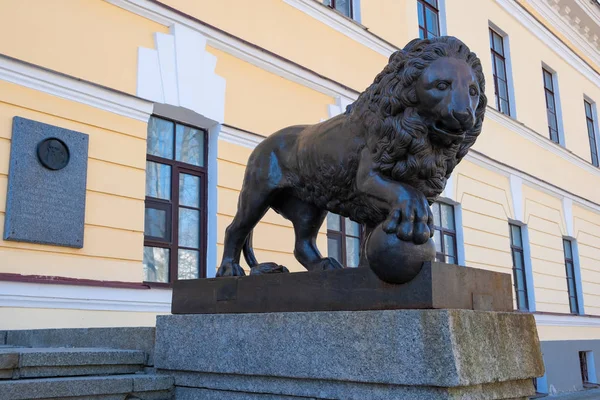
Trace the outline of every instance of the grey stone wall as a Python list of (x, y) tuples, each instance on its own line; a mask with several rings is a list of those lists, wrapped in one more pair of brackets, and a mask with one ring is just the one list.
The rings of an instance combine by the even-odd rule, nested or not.
[[(600, 340), (574, 340), (570, 341), (548, 341), (540, 342), (546, 369), (546, 379), (549, 393), (559, 392), (566, 392), (582, 390), (583, 386), (580, 367), (579, 354), (580, 351), (592, 351), (594, 354), (596, 373), (600, 372)], [(598, 382), (600, 377), (596, 376), (596, 382)]]

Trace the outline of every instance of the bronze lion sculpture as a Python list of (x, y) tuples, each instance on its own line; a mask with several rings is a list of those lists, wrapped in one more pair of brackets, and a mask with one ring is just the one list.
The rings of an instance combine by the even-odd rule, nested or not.
[[(287, 272), (286, 268), (273, 263), (257, 264), (251, 245), (252, 230), (270, 207), (292, 222), (295, 234), (294, 256), (308, 270), (325, 270), (343, 268), (335, 259), (323, 257), (316, 246), (317, 234), (328, 212), (337, 213), (363, 225), (368, 235), (377, 227), (395, 240), (417, 246), (430, 242), (433, 235), (433, 219), (430, 206), (444, 190), (447, 179), (474, 143), (481, 131), (486, 106), (485, 81), (479, 57), (454, 36), (430, 39), (416, 39), (390, 56), (388, 64), (373, 82), (343, 114), (318, 124), (287, 127), (268, 137), (256, 147), (249, 159), (235, 217), (225, 234), (223, 259), (216, 276), (241, 276), (245, 274), (239, 264), (242, 248), (252, 273)], [(365, 246), (363, 241), (363, 264)]]

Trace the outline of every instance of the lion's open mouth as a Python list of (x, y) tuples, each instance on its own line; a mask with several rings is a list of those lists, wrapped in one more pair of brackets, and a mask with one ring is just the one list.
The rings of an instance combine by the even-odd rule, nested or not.
[(465, 131), (461, 128), (455, 129), (444, 126), (438, 122), (435, 122), (432, 127), (433, 127), (434, 132), (440, 135), (442, 135), (453, 138), (463, 138), (465, 134)]

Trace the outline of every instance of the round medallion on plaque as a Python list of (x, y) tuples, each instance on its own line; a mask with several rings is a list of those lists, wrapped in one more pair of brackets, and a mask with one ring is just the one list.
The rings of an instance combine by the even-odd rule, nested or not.
[(68, 165), (70, 157), (70, 153), (68, 147), (62, 140), (55, 138), (47, 138), (39, 143), (37, 149), (37, 155), (39, 160), (43, 166), (51, 170), (58, 170), (62, 169)]

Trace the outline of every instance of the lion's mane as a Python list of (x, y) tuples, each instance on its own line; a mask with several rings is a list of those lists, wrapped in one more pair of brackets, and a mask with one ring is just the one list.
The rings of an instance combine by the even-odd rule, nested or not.
[[(404, 49), (397, 51), (390, 56), (388, 64), (372, 83), (346, 111), (350, 118), (358, 123), (362, 123), (366, 132), (366, 144), (371, 152), (378, 171), (393, 180), (409, 184), (425, 194), (431, 204), (444, 189), (447, 180), (455, 167), (467, 153), (481, 132), (487, 100), (485, 93), (485, 80), (479, 58), (463, 43), (452, 36), (421, 40), (417, 39), (410, 42)], [(473, 128), (466, 132), (464, 139), (458, 143), (449, 142), (443, 143), (432, 141), (426, 124), (417, 111), (417, 97), (414, 85), (427, 67), (434, 61), (443, 57), (450, 57), (463, 60), (473, 69), (480, 88), (480, 99), (475, 114), (476, 121)]]

